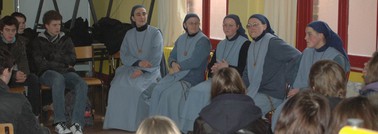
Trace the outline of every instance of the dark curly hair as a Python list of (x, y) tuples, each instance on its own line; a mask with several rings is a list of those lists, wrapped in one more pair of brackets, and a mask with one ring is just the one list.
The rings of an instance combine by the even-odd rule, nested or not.
[(18, 30), (19, 24), (19, 23), (16, 18), (9, 16), (4, 16), (0, 21), (0, 30), (2, 31), (5, 26), (5, 25), (10, 26), (14, 25), (16, 26), (16, 30)]

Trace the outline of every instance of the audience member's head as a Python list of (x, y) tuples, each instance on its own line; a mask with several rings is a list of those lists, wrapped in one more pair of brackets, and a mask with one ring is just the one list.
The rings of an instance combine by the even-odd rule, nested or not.
[(43, 24), (45, 25), (50, 23), (50, 22), (55, 20), (56, 21), (62, 21), (62, 17), (60, 13), (54, 10), (50, 10), (46, 12), (45, 11), (43, 18)]
[(309, 83), (311, 88), (316, 92), (328, 97), (332, 97), (345, 98), (346, 94), (346, 91), (347, 79), (345, 75), (345, 72), (341, 66), (337, 63), (333, 61), (329, 60), (321, 60), (312, 65), (309, 76)]
[(328, 100), (322, 95), (310, 90), (300, 92), (287, 101), (283, 108), (275, 128), (275, 134), (324, 134), (327, 127), (328, 127), (330, 116), (330, 108)]
[(347, 98), (340, 102), (333, 111), (332, 114), (332, 118), (328, 129), (330, 134), (338, 134), (339, 130), (344, 126), (347, 125), (347, 120), (353, 118), (355, 118), (363, 120), (361, 127), (368, 129), (372, 129), (377, 130), (377, 120), (378, 118), (374, 110), (373, 106), (367, 98), (362, 96), (356, 96), (358, 97)]
[(16, 18), (19, 23), (18, 33), (20, 34), (24, 33), (24, 31), (26, 27), (25, 22), (26, 24), (26, 16), (23, 14), (19, 12), (15, 12), (10, 15), (15, 18)]
[(44, 14), (43, 19), (43, 23), (45, 27), (47, 32), (52, 36), (55, 36), (59, 34), (60, 33), (62, 17), (60, 13), (54, 10), (49, 10), (51, 11), (48, 11)]
[(365, 83), (368, 84), (376, 82), (378, 82), (378, 52), (374, 52), (372, 57), (367, 63), (365, 67), (365, 71), (367, 72), (364, 73)]
[(223, 69), (219, 69), (214, 75), (212, 79), (211, 90), (211, 97), (212, 99), (219, 95), (224, 94), (246, 94), (246, 88), (237, 70), (233, 68), (221, 68)]
[[(378, 93), (373, 93), (375, 94), (371, 94), (368, 96), (367, 97), (369, 100), (372, 106), (374, 107), (375, 113), (378, 114), (378, 103), (377, 99), (378, 101)], [(377, 118), (378, 118), (378, 115), (377, 114)]]
[(142, 121), (142, 122), (136, 132), (136, 134), (181, 134), (180, 130), (178, 128), (172, 120), (167, 117), (163, 116), (152, 116), (154, 117), (150, 117)]
[(4, 49), (0, 48), (0, 77), (3, 82), (8, 83), (11, 77), (12, 70), (13, 64), (14, 66), (15, 61), (13, 57), (9, 51)]
[(7, 41), (4, 43), (14, 43), (16, 39), (15, 38), (19, 24), (17, 20), (13, 17), (9, 16), (4, 16), (0, 21), (0, 27), (1, 33), (3, 40), (3, 41)]

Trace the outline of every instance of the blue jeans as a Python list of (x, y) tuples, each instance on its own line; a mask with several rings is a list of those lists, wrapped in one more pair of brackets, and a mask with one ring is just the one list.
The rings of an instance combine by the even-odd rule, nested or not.
[(62, 74), (52, 70), (47, 70), (41, 75), (40, 80), (41, 83), (50, 86), (52, 89), (52, 93), (54, 113), (54, 123), (62, 122), (66, 122), (66, 119), (64, 114), (65, 112), (65, 88), (70, 89), (74, 91), (75, 95), (75, 100), (73, 108), (72, 118), (72, 122), (70, 123), (78, 123), (82, 126), (84, 125), (84, 121), (85, 103), (87, 100), (87, 95), (88, 87), (86, 83), (79, 75), (74, 72), (70, 72)]

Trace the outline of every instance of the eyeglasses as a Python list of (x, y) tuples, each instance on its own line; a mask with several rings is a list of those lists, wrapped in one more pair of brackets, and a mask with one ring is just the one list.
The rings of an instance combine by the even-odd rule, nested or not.
[(258, 23), (251, 23), (253, 24), (249, 23), (246, 25), (246, 28), (257, 27), (261, 24)]

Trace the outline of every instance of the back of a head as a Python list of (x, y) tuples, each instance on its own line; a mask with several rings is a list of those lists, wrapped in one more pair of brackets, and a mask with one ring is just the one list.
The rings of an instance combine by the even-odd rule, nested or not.
[(143, 120), (143, 121), (139, 126), (139, 127), (136, 132), (136, 134), (181, 134), (180, 130), (178, 128), (172, 120), (167, 117), (163, 116), (154, 116)]
[(359, 96), (355, 97), (347, 98), (340, 102), (335, 108), (332, 113), (332, 117), (330, 125), (328, 130), (330, 130), (329, 134), (337, 134), (342, 127), (346, 125), (347, 125), (347, 120), (353, 118), (361, 119), (363, 122), (361, 127), (368, 129), (374, 130), (378, 130), (377, 122), (378, 118), (373, 105), (370, 102), (368, 98), (362, 96)]
[(300, 92), (291, 98), (286, 103), (283, 108), (275, 129), (275, 134), (323, 134), (328, 126), (329, 121), (330, 117), (330, 107), (327, 99), (323, 96), (310, 90)]
[(371, 93), (373, 94), (369, 94), (367, 97), (369, 100), (371, 104), (374, 108), (375, 109), (375, 113), (377, 113), (378, 115), (378, 100), (377, 102), (378, 98), (378, 93)]
[(375, 83), (373, 82), (378, 82), (378, 51), (376, 52), (374, 52), (372, 57), (368, 62), (366, 69), (367, 73), (365, 77), (365, 80), (366, 84)]
[(240, 75), (236, 69), (227, 67), (228, 68), (223, 68), (218, 70), (213, 76), (212, 78), (211, 91), (211, 98), (213, 98), (221, 94), (246, 94), (246, 89), (244, 84)]
[(345, 72), (339, 64), (333, 61), (329, 60), (321, 60), (312, 65), (309, 76), (309, 84), (312, 89), (316, 92), (328, 97), (332, 97), (345, 98), (346, 94), (346, 90), (347, 80), (345, 73)]

